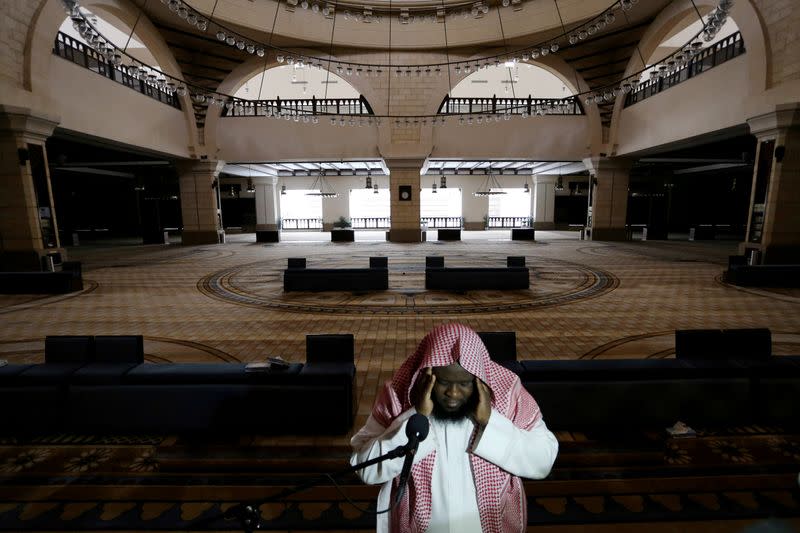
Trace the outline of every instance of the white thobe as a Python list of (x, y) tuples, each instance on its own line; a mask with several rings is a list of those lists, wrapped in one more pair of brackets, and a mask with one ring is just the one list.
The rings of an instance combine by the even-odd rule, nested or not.
[[(435, 450), (436, 456), (431, 483), (431, 518), (427, 533), (480, 533), (481, 528), (477, 497), (468, 450), (469, 443), (475, 424), (468, 418), (458, 422), (443, 422), (429, 416), (430, 430), (428, 437), (419, 444), (413, 463), (415, 464)], [(558, 442), (541, 418), (530, 431), (521, 429), (493, 408), (489, 421), (478, 444), (472, 452), (516, 476), (541, 480), (549, 474), (558, 452)], [(406, 420), (417, 411), (413, 407), (399, 416), (388, 428), (384, 428), (370, 416), (366, 424), (350, 441), (354, 451), (350, 461), (353, 465), (379, 456), (407, 442), (405, 432)], [(368, 467), (357, 472), (366, 484), (383, 484), (378, 499), (377, 507), (379, 511), (390, 506), (391, 482), (402, 471), (403, 457)], [(389, 533), (389, 520), (387, 514), (380, 514), (377, 521), (377, 533)]]

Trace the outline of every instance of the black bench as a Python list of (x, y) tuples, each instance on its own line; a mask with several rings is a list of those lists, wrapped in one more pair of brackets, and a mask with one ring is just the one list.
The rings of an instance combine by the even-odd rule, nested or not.
[(441, 228), (437, 230), (437, 239), (440, 241), (461, 241), (461, 228)]
[(444, 267), (444, 257), (428, 256), (426, 260), (425, 279), (425, 288), (432, 290), (452, 290), (456, 291), (477, 290), (511, 290), (528, 289), (530, 285), (529, 269), (525, 265), (525, 257), (507, 257), (507, 267)]
[(800, 264), (778, 264), (756, 265), (747, 265), (744, 256), (730, 256), (728, 269), (724, 275), (727, 282), (738, 286), (789, 287), (800, 287)]
[(142, 336), (47, 336), (44, 364), (0, 366), (0, 402), (15, 407), (6, 413), (0, 430), (6, 434), (34, 434), (64, 430), (98, 433), (132, 433), (145, 432), (168, 433), (211, 433), (224, 432), (277, 434), (298, 433), (345, 433), (352, 428), (355, 410), (353, 335), (308, 335), (306, 364), (294, 363), (281, 370), (248, 372), (246, 363), (202, 363), (150, 364), (143, 361)]
[(288, 267), (284, 272), (284, 291), (376, 291), (388, 289), (388, 259), (384, 257), (370, 257), (370, 268), (306, 268), (306, 258), (289, 258)]
[(680, 421), (700, 427), (721, 427), (755, 423), (800, 426), (794, 406), (800, 405), (800, 356), (772, 357), (770, 330), (754, 328), (729, 330), (676, 330), (676, 359), (548, 360), (511, 360), (512, 354), (516, 354), (514, 332), (479, 332), (493, 360), (518, 374), (523, 385), (534, 397), (541, 408), (549, 427), (555, 430), (591, 429), (613, 431), (625, 431), (631, 429), (662, 429)]
[(1, 272), (0, 273), (0, 294), (61, 294), (83, 290), (81, 262), (71, 261), (66, 261), (62, 265), (62, 271)]
[(532, 241), (535, 240), (535, 228), (512, 228), (511, 232), (511, 236), (512, 240), (528, 240)]

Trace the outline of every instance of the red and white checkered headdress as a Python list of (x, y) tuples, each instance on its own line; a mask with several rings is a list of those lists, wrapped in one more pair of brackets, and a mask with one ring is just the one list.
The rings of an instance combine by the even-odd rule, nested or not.
[[(487, 385), (492, 392), (492, 407), (521, 429), (531, 429), (541, 416), (538, 405), (522, 386), (517, 375), (492, 361), (485, 346), (475, 331), (463, 324), (445, 324), (435, 328), (422, 340), (415, 352), (402, 365), (391, 381), (386, 383), (373, 408), (373, 418), (387, 428), (394, 419), (413, 405), (412, 389), (421, 372), (428, 367), (447, 366), (456, 362)], [(493, 464), (475, 455), (470, 455), (478, 499), (482, 529), (488, 533), (507, 533), (525, 531), (527, 521), (525, 496), (521, 480)], [(429, 524), (431, 515), (431, 482), (436, 456), (435, 451), (412, 467), (408, 490), (391, 514), (391, 532), (425, 532)]]

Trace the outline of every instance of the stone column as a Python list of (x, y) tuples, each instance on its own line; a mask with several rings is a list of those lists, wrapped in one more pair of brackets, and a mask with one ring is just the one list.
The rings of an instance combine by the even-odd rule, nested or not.
[(182, 240), (183, 245), (215, 244), (219, 243), (225, 238), (220, 222), (221, 214), (219, 206), (219, 185), (218, 174), (224, 165), (223, 161), (196, 160), (184, 162), (178, 164), (183, 227)]
[(752, 263), (771, 264), (800, 263), (800, 103), (777, 105), (775, 111), (747, 120), (751, 133), (757, 137), (758, 144), (745, 243), (740, 243), (740, 250)]
[(66, 259), (66, 253), (60, 246), (55, 208), (53, 201), (45, 143), (57, 125), (57, 120), (51, 117), (33, 113), (31, 109), (0, 105), (0, 269), (8, 271), (38, 271), (44, 268), (43, 256), (61, 254), (61, 260)]
[(421, 159), (386, 159), (385, 163), (390, 173), (389, 177), (391, 196), (391, 226), (387, 239), (392, 242), (420, 242), (425, 239), (420, 227), (420, 176), (425, 160)]
[(588, 239), (601, 241), (621, 241), (627, 239), (626, 223), (627, 217), (629, 174), (634, 160), (625, 158), (610, 158), (593, 157), (584, 159), (584, 163), (590, 173), (590, 194), (591, 202), (587, 219)]
[(533, 177), (533, 209), (534, 229), (539, 230), (551, 230), (555, 229), (554, 217), (555, 205), (555, 185), (557, 177), (548, 175), (538, 175)]
[(278, 180), (278, 176), (261, 176), (251, 178), (255, 187), (256, 219), (256, 230), (279, 230), (280, 207), (277, 184)]

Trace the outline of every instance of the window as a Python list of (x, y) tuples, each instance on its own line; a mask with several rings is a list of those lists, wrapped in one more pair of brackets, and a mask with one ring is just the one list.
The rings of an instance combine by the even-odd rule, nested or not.
[(317, 190), (310, 190), (296, 189), (294, 190), (286, 190), (286, 194), (280, 194), (280, 201), (281, 223), (283, 229), (320, 229), (322, 226), (322, 197), (310, 195), (308, 193), (320, 192)]

